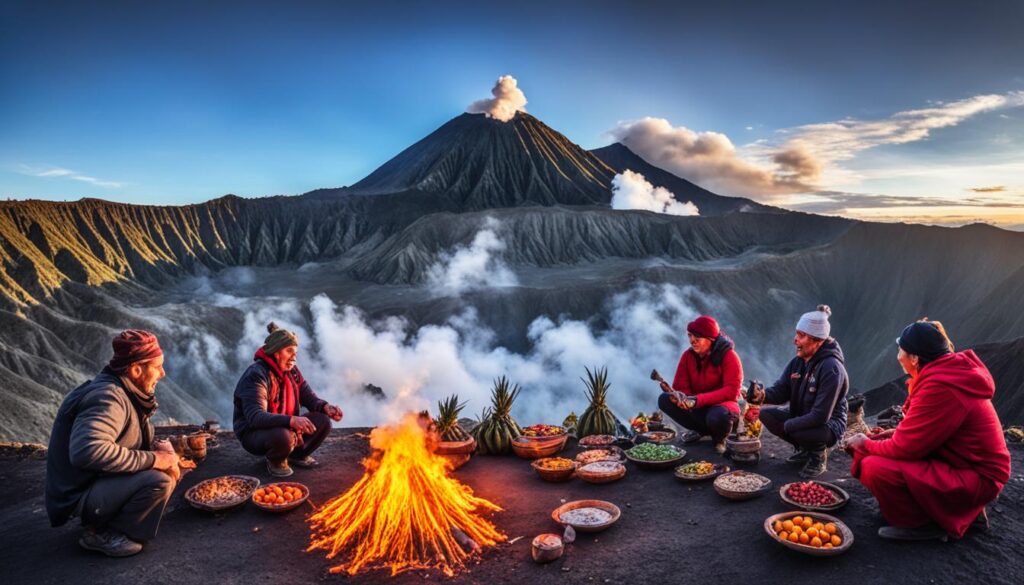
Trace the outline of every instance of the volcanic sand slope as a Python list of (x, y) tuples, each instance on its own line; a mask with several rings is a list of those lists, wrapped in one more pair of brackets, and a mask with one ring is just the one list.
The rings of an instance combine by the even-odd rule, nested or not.
[[(50, 528), (42, 505), (45, 461), (0, 457), (0, 582), (64, 585), (86, 575), (96, 583), (135, 584), (141, 576), (148, 582), (172, 584), (277, 582), (286, 583), (340, 582), (406, 584), (432, 582), (495, 584), (645, 584), (828, 583), (832, 585), (874, 585), (978, 582), (995, 585), (1016, 585), (1024, 571), (1024, 481), (1024, 449), (1012, 449), (1014, 477), (988, 511), (992, 525), (990, 532), (970, 532), (960, 541), (896, 544), (879, 539), (875, 532), (884, 522), (870, 493), (848, 475), (849, 457), (839, 452), (830, 458), (830, 471), (821, 479), (839, 483), (851, 496), (851, 503), (834, 514), (855, 532), (853, 548), (837, 558), (813, 558), (787, 549), (768, 538), (762, 527), (765, 517), (791, 509), (780, 500), (777, 487), (797, 479), (798, 467), (781, 462), (792, 450), (773, 437), (765, 437), (762, 462), (752, 470), (773, 479), (774, 490), (754, 500), (734, 503), (719, 496), (710, 483), (682, 484), (667, 471), (644, 471), (629, 463), (626, 478), (607, 485), (590, 485), (576, 479), (560, 485), (541, 481), (526, 461), (513, 457), (476, 456), (453, 476), (505, 510), (490, 517), (514, 543), (486, 550), (481, 560), (453, 580), (442, 580), (438, 573), (408, 572), (391, 579), (385, 570), (348, 577), (327, 573), (338, 562), (325, 559), (322, 552), (305, 553), (310, 538), (304, 517), (313, 510), (307, 506), (281, 515), (264, 512), (251, 505), (217, 516), (190, 508), (182, 494), (202, 479), (240, 472), (271, 482), (261, 459), (246, 454), (229, 434), (220, 435), (221, 443), (175, 490), (157, 536), (139, 556), (110, 560), (78, 548), (78, 521), (57, 529)], [(604, 533), (580, 534), (559, 561), (537, 566), (530, 558), (530, 543), (537, 534), (561, 531), (549, 514), (564, 501), (596, 498), (619, 505), (623, 517)], [(289, 480), (307, 484), (313, 504), (320, 505), (351, 487), (364, 473), (360, 461), (370, 453), (366, 438), (348, 428), (335, 430), (316, 454), (323, 465), (317, 470), (298, 470)], [(690, 460), (720, 461), (708, 441), (686, 446)], [(575, 448), (562, 452), (573, 457)]]

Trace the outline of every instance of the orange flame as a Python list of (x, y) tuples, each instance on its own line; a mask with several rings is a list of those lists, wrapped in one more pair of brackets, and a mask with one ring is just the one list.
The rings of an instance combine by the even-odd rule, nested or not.
[(312, 530), (311, 543), (306, 552), (319, 549), (328, 551), (326, 557), (331, 560), (342, 551), (348, 555), (347, 561), (330, 569), (332, 573), (346, 572), (353, 575), (364, 569), (389, 568), (392, 575), (411, 569), (438, 569), (449, 575), (462, 568), (472, 553), (463, 549), (452, 530), (459, 530), (481, 546), (492, 546), (507, 539), (493, 524), (478, 514), (483, 511), (502, 511), (499, 506), (473, 495), (472, 489), (448, 475), (450, 467), (446, 459), (431, 452), (427, 446), (427, 433), (411, 412), (397, 425), (375, 428), (370, 435), (371, 447), (378, 451), (362, 462), (367, 472), (349, 491), (324, 504), (309, 520)]

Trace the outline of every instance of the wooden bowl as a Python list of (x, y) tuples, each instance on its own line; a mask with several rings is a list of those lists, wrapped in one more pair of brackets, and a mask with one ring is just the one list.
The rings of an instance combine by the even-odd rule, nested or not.
[(552, 456), (564, 449), (568, 436), (566, 435), (553, 437), (522, 440), (522, 437), (518, 437), (511, 442), (512, 448), (516, 455), (525, 459), (535, 459)]
[(762, 446), (760, 439), (737, 440), (730, 438), (726, 438), (726, 446), (728, 450), (734, 453), (746, 454), (759, 452)]
[(577, 466), (576, 471), (576, 476), (589, 483), (596, 484), (601, 484), (613, 482), (622, 478), (626, 473), (626, 467), (622, 463), (612, 462), (597, 462), (600, 463), (608, 463), (614, 466), (612, 470), (605, 472), (603, 471), (599, 472), (586, 469), (586, 465)]
[[(557, 523), (563, 526), (571, 525), (578, 532), (599, 532), (613, 525), (621, 516), (621, 510), (615, 505), (609, 502), (601, 500), (578, 500), (561, 505), (552, 512), (551, 517)], [(577, 524), (566, 522), (561, 519), (561, 515), (566, 512), (580, 508), (597, 508), (605, 511), (611, 514), (611, 518), (606, 522), (599, 524)]]
[(567, 481), (574, 476), (577, 465), (575, 461), (569, 460), (571, 464), (567, 469), (544, 469), (540, 464), (548, 458), (541, 458), (532, 462), (531, 466), (543, 480), (551, 482), (562, 482)]
[[(198, 509), (213, 512), (217, 512), (233, 508), (243, 504), (248, 501), (255, 490), (260, 484), (260, 480), (256, 477), (241, 475), (227, 475), (206, 480), (194, 485), (186, 491), (184, 497), (189, 504)], [(200, 494), (211, 489), (218, 482), (229, 482), (234, 489), (234, 494), (227, 498), (222, 498), (216, 502), (200, 499)]]
[(675, 440), (677, 434), (675, 430), (669, 429), (662, 430), (650, 430), (647, 432), (639, 434), (637, 442), (647, 442), (657, 444), (669, 444)]
[(302, 505), (309, 497), (310, 493), (308, 488), (303, 484), (295, 482), (275, 482), (277, 483), (267, 484), (263, 488), (269, 488), (275, 486), (283, 488), (287, 486), (299, 488), (302, 493), (301, 497), (283, 504), (271, 504), (255, 501), (255, 489), (251, 498), (254, 504), (258, 507), (269, 512), (279, 513), (288, 511), (296, 508)]
[(459, 469), (467, 463), (471, 458), (473, 454), (441, 454), (441, 457), (445, 458), (449, 462), (452, 471)]
[(832, 511), (837, 510), (845, 506), (848, 502), (850, 498), (849, 494), (839, 486), (831, 483), (811, 480), (813, 482), (829, 490), (836, 496), (837, 502), (831, 505), (823, 506), (800, 504), (790, 498), (786, 493), (787, 489), (794, 483), (789, 483), (780, 487), (779, 492), (780, 498), (786, 503), (797, 508), (810, 511)]
[[(721, 474), (715, 479), (714, 486), (715, 491), (727, 499), (739, 501), (751, 499), (759, 496), (767, 492), (770, 488), (772, 483), (769, 478), (742, 470)], [(756, 490), (750, 491), (738, 491), (732, 490), (724, 486), (723, 478), (741, 475), (746, 475), (758, 477), (762, 482), (762, 487)]]
[(704, 481), (715, 478), (722, 474), (730, 471), (730, 466), (723, 464), (714, 464), (712, 472), (704, 475), (699, 475), (682, 472), (681, 470), (683, 466), (677, 466), (674, 471), (674, 476), (681, 481), (690, 482), (695, 482)]
[(614, 444), (618, 440), (613, 435), (589, 435), (584, 437), (580, 437), (577, 444), (581, 447), (586, 449), (601, 448), (606, 448)]
[(596, 459), (593, 461), (587, 461), (588, 454), (592, 454), (599, 449), (588, 449), (576, 455), (576, 460), (578, 464), (583, 465), (593, 462), (603, 460), (608, 461), (625, 462), (626, 458), (622, 449), (616, 446), (604, 447), (603, 450), (608, 451), (608, 455), (601, 459)]
[(440, 441), (435, 448), (434, 452), (441, 455), (470, 455), (475, 452), (477, 444), (475, 438), (471, 437), (462, 441)]
[[(790, 511), (769, 516), (764, 522), (764, 529), (773, 540), (790, 549), (813, 556), (835, 556), (843, 553), (850, 549), (854, 541), (854, 534), (845, 524), (835, 517), (821, 513), (812, 513), (808, 514), (797, 511)], [(824, 523), (835, 523), (843, 543), (833, 548), (818, 548), (781, 539), (773, 530), (773, 524), (778, 520), (784, 521), (797, 516), (810, 516), (813, 520)]]
[(686, 451), (678, 448), (673, 448), (679, 453), (676, 457), (667, 460), (651, 461), (638, 459), (630, 455), (629, 451), (624, 451), (624, 456), (639, 467), (645, 469), (656, 470), (674, 468), (686, 457)]

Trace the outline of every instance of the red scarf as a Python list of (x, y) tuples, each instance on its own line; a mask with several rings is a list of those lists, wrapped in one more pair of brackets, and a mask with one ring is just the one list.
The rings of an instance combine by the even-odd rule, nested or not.
[(254, 360), (261, 360), (267, 364), (271, 370), (282, 383), (278, 385), (280, 389), (283, 385), (283, 390), (268, 396), (268, 411), (274, 414), (283, 414), (295, 417), (298, 403), (298, 390), (292, 376), (282, 371), (273, 357), (267, 354), (260, 348), (254, 356)]

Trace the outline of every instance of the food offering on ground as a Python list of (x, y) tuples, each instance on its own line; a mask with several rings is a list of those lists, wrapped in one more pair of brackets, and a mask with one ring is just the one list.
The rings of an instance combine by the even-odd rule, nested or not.
[(576, 531), (585, 532), (596, 532), (604, 529), (615, 523), (621, 517), (621, 510), (615, 505), (609, 502), (601, 500), (580, 500), (564, 504), (553, 511), (551, 516), (554, 521), (564, 526), (572, 526)]
[(643, 412), (639, 412), (637, 416), (633, 418), (630, 422), (632, 429), (637, 433), (645, 433), (649, 431), (648, 427), (649, 419)]
[(798, 507), (809, 510), (833, 510), (842, 507), (849, 499), (849, 495), (836, 485), (811, 480), (811, 481), (790, 483), (780, 487), (780, 495), (784, 501)]
[(586, 394), (590, 404), (580, 417), (576, 428), (577, 436), (582, 437), (593, 435), (610, 435), (616, 433), (616, 419), (607, 405), (607, 394), (610, 388), (607, 370), (606, 368), (596, 369), (592, 372), (586, 368), (587, 378), (583, 380), (586, 387)]
[(737, 440), (743, 441), (748, 440), (759, 439), (762, 432), (762, 422), (759, 420), (753, 420), (753, 421), (745, 423), (743, 431), (737, 435)]
[(247, 501), (259, 484), (259, 479), (247, 476), (228, 475), (206, 480), (197, 484), (185, 492), (185, 498), (193, 506), (204, 510), (217, 511), (233, 507)]
[(540, 424), (535, 424), (522, 429), (522, 436), (532, 439), (541, 438), (559, 437), (566, 434), (566, 430), (563, 426)]
[(681, 451), (675, 447), (670, 445), (664, 445), (653, 443), (643, 443), (625, 451), (629, 458), (640, 461), (661, 462), (675, 459), (680, 456)]
[(618, 480), (625, 476), (626, 470), (625, 466), (621, 463), (616, 461), (598, 461), (587, 464), (578, 466), (575, 474), (581, 479), (589, 483), (600, 484), (613, 482)]
[(252, 496), (253, 502), (262, 508), (274, 511), (283, 511), (299, 506), (308, 496), (308, 489), (298, 483), (286, 482), (265, 485), (257, 489)]
[(676, 470), (689, 475), (699, 476), (710, 475), (715, 471), (715, 465), (707, 461), (701, 461), (697, 462), (693, 462), (679, 467)]
[(617, 449), (607, 448), (602, 449), (592, 449), (578, 453), (575, 459), (578, 464), (583, 465), (599, 461), (604, 461), (621, 462), (622, 458), (621, 451)]
[(716, 478), (713, 485), (716, 491), (725, 498), (736, 500), (743, 500), (752, 498), (760, 495), (767, 491), (771, 484), (771, 480), (761, 475), (744, 471), (735, 471), (728, 473), (724, 473)]
[(578, 442), (579, 446), (588, 448), (593, 447), (598, 448), (607, 447), (616, 442), (616, 438), (614, 436), (606, 434), (601, 434), (599, 435), (592, 435), (581, 438)]
[(564, 551), (564, 547), (562, 539), (559, 535), (547, 533), (539, 535), (532, 540), (532, 556), (534, 561), (541, 564), (553, 561), (561, 557)]
[(675, 432), (671, 430), (662, 430), (658, 431), (648, 431), (640, 434), (639, 437), (644, 441), (652, 443), (661, 444), (668, 443), (674, 440), (676, 436)]
[(661, 411), (655, 411), (648, 417), (648, 421), (647, 425), (649, 430), (653, 431), (656, 430), (661, 430), (664, 428), (664, 424), (662, 415)]
[(837, 554), (849, 548), (853, 539), (852, 532), (838, 520), (830, 516), (813, 514), (785, 513), (769, 517), (765, 523), (766, 531), (779, 542), (794, 550), (820, 556)]
[(541, 469), (552, 471), (560, 471), (568, 469), (573, 469), (575, 466), (575, 462), (569, 459), (560, 457), (551, 457), (535, 460), (534, 466)]

